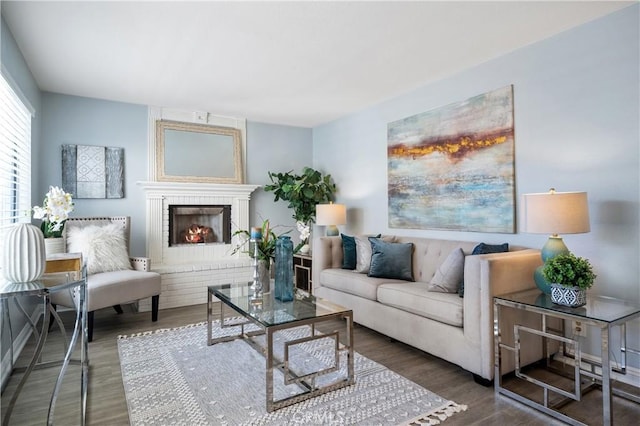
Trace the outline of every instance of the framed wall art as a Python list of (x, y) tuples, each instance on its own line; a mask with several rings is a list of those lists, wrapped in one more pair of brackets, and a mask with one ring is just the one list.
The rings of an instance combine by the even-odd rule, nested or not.
[(62, 185), (64, 189), (72, 194), (74, 198), (124, 198), (124, 148), (80, 145), (62, 145)]
[(514, 130), (513, 87), (512, 85), (410, 117), (389, 123), (387, 137), (389, 226), (394, 228), (429, 229), (499, 233), (515, 233)]

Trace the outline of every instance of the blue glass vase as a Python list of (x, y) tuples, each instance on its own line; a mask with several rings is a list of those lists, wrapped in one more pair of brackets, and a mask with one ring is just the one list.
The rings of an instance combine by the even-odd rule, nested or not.
[(293, 275), (293, 244), (289, 236), (284, 235), (277, 238), (275, 252), (275, 287), (274, 294), (275, 298), (283, 302), (292, 301), (294, 296)]

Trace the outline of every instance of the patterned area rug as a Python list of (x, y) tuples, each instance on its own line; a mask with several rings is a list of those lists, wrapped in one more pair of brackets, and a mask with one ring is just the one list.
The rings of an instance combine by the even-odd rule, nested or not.
[[(287, 424), (342, 425), (431, 425), (438, 424), (467, 407), (445, 399), (355, 352), (355, 384), (270, 413), (265, 409), (265, 358), (245, 342), (240, 340), (206, 346), (206, 322), (173, 329), (167, 329), (119, 337), (118, 346), (123, 380), (131, 425), (283, 425)], [(310, 371), (333, 363), (333, 341), (328, 338), (294, 346), (290, 354), (292, 368)], [(274, 368), (274, 394), (278, 399), (301, 392), (297, 385), (283, 385), (283, 374)], [(307, 326), (276, 333), (275, 353), (282, 352), (282, 340), (310, 335)], [(340, 370), (331, 377), (323, 376), (324, 381), (346, 376), (346, 356), (341, 356)], [(238, 333), (238, 328), (221, 329), (217, 322), (213, 328), (215, 337)]]

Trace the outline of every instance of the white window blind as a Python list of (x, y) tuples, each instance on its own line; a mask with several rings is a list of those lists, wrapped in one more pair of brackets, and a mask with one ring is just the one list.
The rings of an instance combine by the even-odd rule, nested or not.
[(7, 229), (17, 222), (30, 222), (31, 194), (31, 115), (29, 111), (2, 75), (0, 75), (0, 259), (2, 259), (2, 252), (4, 244), (4, 236)]

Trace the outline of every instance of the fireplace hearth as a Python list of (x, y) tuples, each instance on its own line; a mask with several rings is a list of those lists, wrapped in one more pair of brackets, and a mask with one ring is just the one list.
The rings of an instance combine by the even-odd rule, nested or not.
[(168, 234), (170, 247), (183, 245), (206, 244), (231, 244), (231, 205), (169, 205), (169, 232)]

